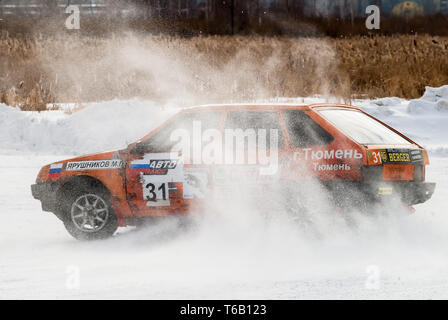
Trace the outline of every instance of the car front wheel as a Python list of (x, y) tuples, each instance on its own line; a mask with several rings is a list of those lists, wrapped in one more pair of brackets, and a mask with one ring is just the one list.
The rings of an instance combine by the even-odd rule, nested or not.
[(91, 240), (104, 239), (110, 237), (114, 234), (118, 227), (116, 216), (110, 203), (108, 194), (99, 188), (77, 188), (72, 191), (68, 201), (66, 202), (64, 216), (64, 225), (68, 232), (75, 238), (79, 240)]

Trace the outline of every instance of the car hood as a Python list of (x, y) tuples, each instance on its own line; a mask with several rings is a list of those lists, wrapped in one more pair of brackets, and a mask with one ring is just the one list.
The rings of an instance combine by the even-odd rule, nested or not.
[(120, 150), (109, 151), (100, 153), (96, 153), (72, 158), (66, 159), (48, 164), (42, 167), (37, 177), (37, 182), (45, 181), (49, 179), (51, 180), (50, 174), (51, 170), (54, 170), (60, 168), (65, 168), (68, 162), (74, 162), (88, 161), (105, 160), (118, 160), (122, 158), (122, 154), (121, 154)]

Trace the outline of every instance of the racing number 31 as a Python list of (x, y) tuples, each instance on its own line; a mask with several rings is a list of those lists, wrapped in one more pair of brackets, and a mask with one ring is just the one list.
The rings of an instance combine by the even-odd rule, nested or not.
[[(162, 183), (158, 185), (156, 185), (152, 183), (148, 183), (145, 187), (147, 190), (149, 194), (146, 196), (146, 200), (151, 201), (157, 201), (157, 199), (167, 200), (166, 196), (167, 192), (166, 187), (167, 189), (167, 185), (166, 183)], [(161, 192), (161, 196), (160, 198), (160, 194)]]

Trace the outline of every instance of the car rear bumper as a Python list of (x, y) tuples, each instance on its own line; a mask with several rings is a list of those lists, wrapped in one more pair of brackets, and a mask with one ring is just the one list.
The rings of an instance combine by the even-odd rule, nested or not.
[(386, 182), (381, 181), (370, 183), (354, 182), (340, 182), (324, 183), (328, 187), (337, 203), (340, 203), (345, 206), (364, 204), (391, 199), (395, 199), (400, 201), (405, 205), (411, 206), (425, 202), (431, 198), (434, 192), (436, 184), (427, 182)]
[(398, 193), (401, 197), (401, 199), (405, 204), (412, 205), (423, 203), (431, 198), (435, 190), (436, 183), (420, 182), (421, 183), (409, 182), (402, 183), (397, 183), (392, 186), (398, 191)]
[(404, 204), (410, 206), (426, 202), (428, 200), (431, 198), (434, 192), (436, 184), (435, 183), (421, 182), (378, 182), (380, 183), (371, 184), (366, 186), (365, 191), (375, 198), (381, 200), (391, 198), (398, 198)]

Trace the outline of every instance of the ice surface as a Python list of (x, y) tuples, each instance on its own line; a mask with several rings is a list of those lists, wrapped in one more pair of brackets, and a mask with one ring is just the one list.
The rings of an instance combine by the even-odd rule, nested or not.
[[(75, 298), (107, 299), (114, 298), (160, 299), (166, 298), (181, 299), (230, 299), (234, 298), (249, 299), (342, 298), (415, 298), (419, 299), (448, 298), (448, 216), (445, 208), (448, 195), (448, 165), (445, 158), (433, 158), (428, 171), (428, 179), (439, 183), (434, 197), (425, 204), (416, 206), (417, 211), (410, 216), (385, 209), (383, 213), (374, 218), (358, 218), (358, 228), (350, 228), (339, 221), (320, 227), (321, 234), (317, 236), (298, 232), (294, 226), (282, 220), (265, 225), (249, 212), (236, 212), (212, 216), (197, 229), (180, 231), (172, 220), (140, 230), (124, 228), (112, 239), (96, 242), (79, 242), (70, 237), (59, 220), (50, 213), (41, 212), (40, 203), (31, 197), (29, 187), (33, 182), (40, 166), (60, 158), (60, 156), (4, 155), (0, 157), (0, 174), (2, 181), (0, 196), (0, 299), (13, 298)], [(374, 290), (366, 286), (372, 268), (379, 271), (379, 288)], [(73, 279), (77, 273), (79, 277), (79, 287)]]

